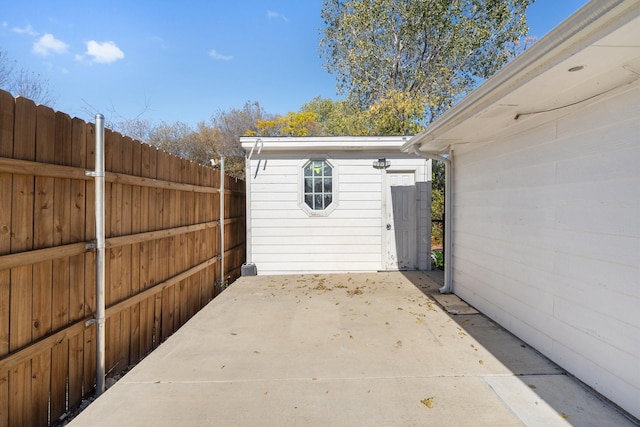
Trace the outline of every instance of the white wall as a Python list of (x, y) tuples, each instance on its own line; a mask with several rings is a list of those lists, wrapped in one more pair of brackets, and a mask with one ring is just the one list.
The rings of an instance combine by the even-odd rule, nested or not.
[[(381, 270), (383, 265), (382, 253), (383, 233), (382, 214), (384, 171), (374, 169), (372, 165), (375, 155), (357, 154), (328, 153), (328, 159), (336, 166), (338, 175), (338, 207), (326, 217), (309, 216), (299, 205), (300, 169), (309, 157), (299, 154), (263, 154), (253, 156), (250, 162), (250, 208), (250, 261), (256, 265), (259, 274), (280, 274), (373, 271)], [(390, 158), (394, 169), (403, 168), (418, 169), (419, 178), (415, 181), (431, 181), (430, 168), (425, 160), (396, 154), (402, 158)], [(431, 232), (423, 225), (421, 232)], [(422, 249), (421, 256), (426, 256), (427, 250)], [(418, 193), (424, 198), (425, 189)]]
[(500, 140), (478, 147), (461, 146), (455, 152), (454, 193), (453, 280), (456, 293), (588, 384), (636, 416), (640, 416), (640, 89), (636, 87), (622, 94), (567, 112), (565, 116), (508, 140)]

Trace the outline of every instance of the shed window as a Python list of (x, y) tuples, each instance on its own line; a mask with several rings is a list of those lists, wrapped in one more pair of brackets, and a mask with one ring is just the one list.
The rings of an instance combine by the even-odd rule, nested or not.
[(305, 204), (314, 211), (323, 210), (330, 206), (333, 201), (333, 180), (332, 167), (326, 160), (311, 160), (303, 167), (304, 177), (304, 188), (303, 195)]

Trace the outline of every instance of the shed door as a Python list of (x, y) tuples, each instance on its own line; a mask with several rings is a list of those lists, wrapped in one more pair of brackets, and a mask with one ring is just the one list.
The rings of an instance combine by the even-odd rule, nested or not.
[(386, 259), (386, 270), (415, 270), (417, 258), (416, 198), (415, 175), (412, 170), (411, 172), (387, 172), (386, 186), (385, 221), (383, 232), (385, 236), (384, 240)]

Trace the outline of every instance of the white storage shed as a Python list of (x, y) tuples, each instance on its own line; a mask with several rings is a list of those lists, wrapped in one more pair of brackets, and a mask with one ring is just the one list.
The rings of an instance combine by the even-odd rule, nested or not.
[(328, 273), (333, 272), (364, 272), (386, 270), (427, 270), (430, 266), (431, 214), (431, 161), (403, 153), (400, 149), (407, 137), (242, 137), (241, 142), (247, 153), (246, 166), (247, 198), (247, 266), (255, 265), (258, 274)]
[(415, 147), (422, 155), (447, 154), (452, 164), (450, 189), (451, 271), (448, 284), (455, 293), (633, 415), (640, 418), (640, 1), (592, 1), (496, 74), (403, 147), (412, 153)]

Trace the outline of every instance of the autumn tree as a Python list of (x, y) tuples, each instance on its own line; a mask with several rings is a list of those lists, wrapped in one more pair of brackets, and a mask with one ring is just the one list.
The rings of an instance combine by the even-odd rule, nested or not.
[(409, 97), (421, 97), (425, 104), (424, 122), (429, 123), (475, 86), (479, 80), (489, 77), (513, 57), (517, 44), (527, 31), (525, 11), (532, 0), (325, 0), (320, 12), (325, 24), (319, 50), (326, 59), (326, 69), (337, 76), (338, 86), (351, 102), (365, 109), (400, 92)]
[(423, 128), (422, 123), (424, 119), (424, 99), (420, 96), (414, 96), (398, 91), (392, 90), (382, 98), (366, 108), (360, 108), (348, 100), (333, 101), (328, 98), (315, 98), (301, 107), (301, 112), (310, 112), (315, 114), (317, 119), (315, 136), (332, 136), (347, 135), (356, 136), (389, 135), (413, 135), (417, 133)]
[(257, 131), (249, 130), (244, 134), (248, 136), (293, 136), (297, 137), (314, 136), (321, 136), (321, 126), (319, 122), (317, 113), (310, 111), (302, 111), (298, 112), (289, 112), (283, 116), (277, 116), (271, 119), (265, 120), (258, 120), (256, 124)]

